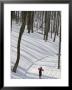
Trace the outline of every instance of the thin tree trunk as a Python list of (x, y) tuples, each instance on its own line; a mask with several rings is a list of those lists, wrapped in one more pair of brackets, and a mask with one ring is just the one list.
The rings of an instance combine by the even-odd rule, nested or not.
[(60, 20), (60, 14), (59, 16), (60, 12), (58, 10), (57, 19), (58, 17), (57, 22), (57, 37), (58, 35), (59, 30)]
[(28, 11), (28, 18), (26, 19), (28, 19), (27, 23), (28, 33), (30, 33), (31, 29), (31, 11)]
[(42, 12), (42, 35), (43, 33), (43, 18), (44, 12)]
[(18, 14), (17, 16), (18, 12), (17, 10), (16, 13), (16, 22), (18, 25)]
[(54, 29), (55, 33), (53, 42), (55, 42), (57, 30), (57, 13), (56, 11), (55, 20), (54, 22), (56, 23), (54, 24), (55, 26), (54, 25), (55, 29), (54, 27), (55, 31)]
[(56, 30), (55, 32), (54, 38), (53, 42), (55, 42), (56, 36)]
[(58, 61), (58, 69), (60, 69), (60, 61), (61, 49), (61, 14), (60, 16), (60, 31), (59, 42), (59, 50)]
[(45, 13), (45, 24), (44, 35), (44, 40), (46, 40), (46, 31), (47, 29), (46, 24), (47, 14), (47, 10)]
[[(58, 69), (60, 69), (60, 57), (61, 53), (60, 55), (61, 45), (61, 36), (60, 34), (59, 41), (59, 49), (58, 60)], [(61, 33), (61, 30), (60, 31)]]
[(31, 15), (31, 28), (32, 34), (34, 31), (33, 32), (33, 27), (34, 17), (34, 12), (32, 10)]
[(13, 12), (11, 10), (11, 32), (12, 30), (12, 24)]
[(51, 39), (52, 37), (52, 20), (51, 22)]
[(45, 15), (45, 25), (44, 36), (44, 40), (48, 41), (46, 40), (48, 40), (48, 35), (50, 28), (50, 11), (47, 12), (46, 10)]

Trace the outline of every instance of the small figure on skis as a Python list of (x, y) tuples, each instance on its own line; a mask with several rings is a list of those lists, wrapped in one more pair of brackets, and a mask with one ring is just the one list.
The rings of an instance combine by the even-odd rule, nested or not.
[(39, 79), (41, 79), (42, 75), (42, 71), (44, 71), (44, 68), (43, 70), (41, 66), (39, 69), (38, 67), (39, 73)]

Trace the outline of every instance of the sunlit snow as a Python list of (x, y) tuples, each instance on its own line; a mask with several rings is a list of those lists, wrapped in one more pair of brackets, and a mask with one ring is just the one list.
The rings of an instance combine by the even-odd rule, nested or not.
[[(27, 33), (27, 29), (25, 28), (21, 41), (20, 48), (20, 59), (19, 64), (17, 70), (17, 72), (15, 73), (11, 71), (11, 78), (14, 79), (37, 79), (39, 78), (38, 74), (39, 76), (38, 68), (41, 66), (44, 70), (42, 74), (42, 79), (59, 79), (61, 75), (60, 76), (61, 72), (59, 68), (58, 70), (58, 56), (59, 42), (59, 38), (60, 37), (56, 36), (56, 40), (54, 43), (52, 38), (51, 40), (51, 35), (49, 32), (49, 36), (48, 41), (44, 41), (43, 38), (43, 34), (37, 33), (39, 32), (34, 31), (34, 33)], [(14, 65), (16, 61), (17, 55), (17, 43), (19, 34), (20, 26), (21, 28), (21, 23), (16, 24), (16, 23), (14, 20), (12, 23), (11, 41), (11, 70), (12, 70)]]

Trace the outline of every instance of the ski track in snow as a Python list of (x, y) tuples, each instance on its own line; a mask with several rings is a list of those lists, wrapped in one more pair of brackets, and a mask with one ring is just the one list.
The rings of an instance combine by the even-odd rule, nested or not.
[[(52, 40), (50, 34), (49, 35), (48, 41), (46, 43), (43, 39), (43, 35), (36, 32), (36, 31), (33, 33), (28, 34), (27, 31), (26, 27), (25, 29), (21, 40), (20, 49), (20, 59), (19, 64), (17, 70), (17, 72), (15, 73), (11, 71), (11, 78), (14, 79), (37, 79), (39, 78), (38, 73), (38, 69), (41, 65), (42, 66), (44, 70), (43, 72), (42, 79), (56, 79), (60, 78), (60, 71), (61, 70), (57, 69), (58, 61), (58, 55), (57, 55), (58, 53), (59, 39), (57, 35), (56, 40), (57, 41), (53, 42), (53, 38)], [(17, 24), (16, 25), (15, 21), (13, 21), (12, 24), (11, 40), (11, 70), (12, 70), (14, 65), (16, 61), (17, 55), (17, 43), (19, 34), (20, 26), (21, 28), (21, 23)]]

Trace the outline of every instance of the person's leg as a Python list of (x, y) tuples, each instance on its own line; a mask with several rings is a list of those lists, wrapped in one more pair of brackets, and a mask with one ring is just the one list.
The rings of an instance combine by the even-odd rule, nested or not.
[(39, 72), (39, 80), (40, 78), (40, 70)]
[(41, 79), (42, 73), (40, 71), (39, 76), (40, 80)]
[(41, 79), (41, 76), (39, 76), (39, 79)]

